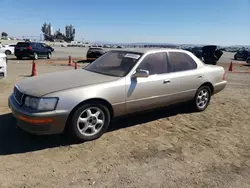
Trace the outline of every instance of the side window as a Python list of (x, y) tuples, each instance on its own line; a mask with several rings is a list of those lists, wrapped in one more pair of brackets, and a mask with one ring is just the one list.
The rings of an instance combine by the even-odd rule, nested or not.
[(151, 75), (156, 74), (163, 74), (168, 72), (167, 69), (167, 58), (166, 53), (162, 52), (158, 53), (156, 53), (150, 54), (145, 57), (137, 68), (138, 69), (143, 69), (149, 71), (150, 76)]
[(31, 43), (31, 46), (34, 48), (38, 48), (37, 43)]
[(189, 70), (195, 69), (197, 68), (197, 64), (196, 63), (188, 54), (181, 52), (170, 52), (168, 53), (169, 57), (169, 61), (171, 68), (171, 72), (175, 72)]

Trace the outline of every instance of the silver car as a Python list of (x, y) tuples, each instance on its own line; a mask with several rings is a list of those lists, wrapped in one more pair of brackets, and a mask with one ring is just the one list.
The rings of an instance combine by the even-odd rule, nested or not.
[(184, 50), (168, 49), (142, 49), (132, 50), (117, 49), (108, 52), (83, 69), (55, 72), (25, 79), (15, 85), (13, 92), (9, 98), (9, 106), (17, 120), (17, 125), (28, 132), (36, 134), (52, 134), (61, 133), (67, 128), (76, 138), (86, 141), (99, 138), (109, 127), (112, 118), (138, 112), (143, 110), (147, 110), (183, 102), (189, 101), (191, 106), (197, 111), (202, 111), (206, 109), (210, 101), (211, 96), (221, 91), (226, 87), (225, 72), (224, 68), (216, 65), (206, 65), (192, 53)]

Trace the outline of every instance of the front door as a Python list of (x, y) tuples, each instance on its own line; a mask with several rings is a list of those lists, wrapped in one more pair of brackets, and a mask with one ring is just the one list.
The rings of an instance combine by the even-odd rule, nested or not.
[(169, 91), (172, 91), (171, 86), (169, 83), (169, 79), (167, 63), (166, 59), (167, 56), (165, 52), (161, 52), (159, 53), (155, 53), (149, 54), (145, 57), (137, 68), (137, 70), (142, 69), (140, 70), (145, 70), (149, 71), (149, 76), (145, 78), (139, 78), (141, 77), (134, 78), (128, 77), (126, 80), (126, 99), (127, 113), (131, 113), (139, 111), (146, 110), (158, 107), (164, 106), (170, 102), (168, 95)]

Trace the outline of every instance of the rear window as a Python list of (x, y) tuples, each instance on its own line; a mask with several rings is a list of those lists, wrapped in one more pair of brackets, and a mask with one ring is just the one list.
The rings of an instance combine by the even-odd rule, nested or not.
[(19, 47), (26, 47), (30, 46), (30, 43), (24, 42), (18, 42), (16, 46)]
[(103, 51), (103, 49), (99, 48), (91, 48), (87, 51), (90, 52), (99, 51)]

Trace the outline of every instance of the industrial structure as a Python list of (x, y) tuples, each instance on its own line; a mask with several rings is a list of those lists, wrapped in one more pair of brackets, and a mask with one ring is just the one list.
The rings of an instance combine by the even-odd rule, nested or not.
[(65, 41), (67, 42), (74, 41), (75, 35), (75, 30), (74, 26), (70, 24), (69, 27), (67, 24), (65, 27), (65, 31), (64, 35), (59, 28), (54, 34), (53, 32), (53, 28), (51, 24), (50, 23), (48, 24), (45, 22), (41, 28), (43, 35), (45, 41), (53, 41), (51, 42), (58, 41)]

